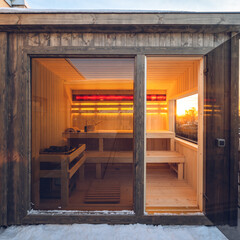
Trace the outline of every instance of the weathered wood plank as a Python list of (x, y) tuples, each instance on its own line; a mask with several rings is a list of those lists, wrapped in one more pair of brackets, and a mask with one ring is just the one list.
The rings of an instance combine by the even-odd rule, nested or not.
[(39, 34), (37, 33), (29, 33), (28, 36), (28, 45), (31, 46), (39, 46), (40, 42), (39, 38)]
[(204, 36), (203, 33), (196, 33), (192, 34), (193, 36), (193, 47), (203, 47), (204, 40)]
[(68, 214), (67, 216), (48, 213), (43, 212), (41, 215), (31, 214), (25, 217), (22, 224), (47, 224), (45, 223), (54, 224), (66, 224), (83, 223), (102, 224), (100, 223), (110, 224), (108, 223), (115, 224), (132, 224), (136, 223), (156, 225), (206, 225), (210, 226), (213, 224), (204, 216), (196, 216), (192, 215), (178, 216), (175, 215), (171, 216), (146, 216), (138, 217), (134, 215), (96, 215), (92, 216), (90, 215)]
[[(204, 123), (204, 130), (206, 138), (204, 140), (206, 158), (205, 167), (206, 178), (205, 181), (205, 212), (209, 219), (215, 224), (229, 224), (229, 192), (231, 188), (229, 178), (230, 178), (229, 163), (230, 147), (231, 143), (230, 138), (230, 108), (229, 110), (230, 102), (230, 84), (229, 79), (231, 79), (231, 52), (230, 43), (226, 42), (207, 54), (207, 68), (208, 70), (204, 84), (205, 86), (204, 98), (205, 100), (204, 107), (211, 106), (211, 111), (204, 109), (205, 118)], [(226, 143), (226, 147), (218, 147), (215, 142), (217, 137), (225, 139)], [(216, 105), (219, 109), (219, 111), (215, 110)]]
[(15, 135), (14, 128), (15, 119), (17, 114), (17, 106), (16, 87), (19, 88), (17, 84), (17, 73), (16, 75), (17, 69), (17, 34), (9, 34), (9, 58), (11, 59), (11, 63), (8, 70), (9, 72), (9, 79), (8, 86), (9, 95), (11, 95), (11, 99), (8, 99), (8, 136), (7, 140), (8, 148), (8, 224), (15, 224), (17, 216), (17, 208), (16, 203), (17, 205), (16, 188), (16, 182), (19, 178), (18, 170), (18, 166), (17, 166), (20, 161), (20, 157), (18, 151), (15, 151), (15, 145), (18, 141)]
[(72, 44), (72, 34), (70, 33), (62, 33), (61, 36), (61, 46), (71, 46)]
[(122, 34), (116, 34), (116, 46), (123, 46), (121, 47), (126, 46), (126, 39), (127, 35), (124, 33)]
[[(94, 34), (93, 37), (93, 45), (97, 47), (101, 46), (102, 47), (103, 47), (105, 43), (105, 39), (104, 34)], [(85, 43), (80, 46), (82, 46), (86, 45)]]
[(148, 35), (143, 33), (139, 33), (138, 35), (137, 33), (137, 46), (148, 46)]
[(151, 12), (132, 14), (133, 13), (115, 12), (103, 13), (99, 12), (99, 13), (94, 12), (87, 14), (82, 12), (70, 13), (61, 13), (61, 10), (57, 13), (44, 13), (40, 11), (37, 13), (30, 14), (22, 13), (18, 11), (17, 14), (13, 13), (3, 14), (8, 10), (4, 10), (0, 16), (0, 25), (69, 25), (87, 25), (92, 24), (96, 25), (111, 24), (119, 25), (140, 24), (151, 24), (155, 25), (156, 24), (167, 25), (171, 24), (186, 25), (231, 25), (239, 25), (240, 19), (239, 14), (231, 13), (161, 13), (151, 13)]
[(52, 33), (50, 36), (50, 46), (61, 46), (61, 35), (58, 33)]
[(170, 33), (164, 33), (160, 34), (159, 40), (160, 44), (160, 46), (166, 47), (164, 46), (170, 46), (171, 45), (170, 42)]
[(134, 91), (134, 167), (135, 165), (134, 172), (135, 179), (134, 190), (134, 209), (137, 216), (144, 215), (145, 203), (145, 187), (146, 187), (144, 183), (146, 175), (146, 167), (144, 162), (144, 158), (146, 154), (146, 139), (145, 135), (146, 127), (145, 129), (146, 121), (145, 119), (146, 101), (146, 57), (143, 55), (137, 55), (135, 59), (135, 68)]
[(1, 34), (0, 32), (0, 63), (1, 61), (0, 68), (0, 109), (1, 112), (0, 117), (0, 183), (1, 181), (0, 188), (0, 225), (7, 225), (7, 204), (8, 206), (7, 199), (7, 120), (8, 122), (7, 115), (8, 117), (7, 108), (7, 78), (8, 72), (7, 65), (8, 67), (7, 58), (7, 46), (8, 42), (7, 37), (7, 33), (2, 32)]
[(216, 47), (223, 43), (225, 40), (225, 34), (223, 33), (217, 33), (219, 34), (214, 34), (214, 46)]
[(170, 45), (173, 47), (180, 47), (182, 45), (181, 41), (182, 43), (181, 33), (171, 33), (170, 36)]
[(238, 211), (237, 213), (238, 203), (238, 150), (239, 134), (238, 136), (239, 128), (238, 130), (239, 124), (239, 111), (238, 113), (239, 105), (239, 65), (239, 45), (240, 43), (239, 38), (239, 34), (231, 39), (231, 73), (230, 96), (230, 106), (231, 110), (230, 111), (231, 115), (230, 120), (230, 140), (231, 138), (230, 151), (230, 189), (229, 194), (230, 198), (230, 202), (229, 225), (237, 225)]
[(148, 34), (148, 46), (154, 46), (152, 47), (159, 46), (159, 33), (152, 33)]
[(134, 33), (129, 33), (131, 34), (127, 34), (126, 39), (126, 46), (136, 46), (136, 34)]
[(82, 39), (83, 45), (81, 46), (93, 46), (94, 40), (94, 34), (90, 33), (86, 33), (82, 35)]
[(62, 46), (66, 47), (73, 46), (89, 46), (102, 47), (106, 46), (117, 47), (135, 47), (139, 46), (144, 47), (183, 47), (187, 48), (192, 47), (197, 48), (208, 47), (212, 47), (217, 46), (227, 40), (226, 34), (209, 34), (195, 33), (191, 34), (187, 33), (161, 33), (163, 34), (155, 33), (140, 33), (134, 34), (116, 33), (118, 34), (113, 33), (109, 34), (105, 33), (75, 33), (71, 34), (67, 33), (61, 33), (63, 34), (55, 33), (50, 34), (44, 33), (38, 34), (28, 34), (28, 42), (29, 46)]
[(105, 46), (115, 46), (116, 44), (116, 34), (112, 33), (113, 34), (105, 34), (104, 43), (105, 41)]
[(184, 33), (180, 34), (182, 35), (182, 46), (185, 47), (192, 47), (193, 45), (193, 35), (190, 33)]
[[(112, 47), (107, 52), (106, 47), (96, 47), (92, 46), (86, 47), (82, 46), (78, 47), (73, 47), (69, 46), (67, 47), (50, 47), (52, 48), (46, 47), (27, 47), (25, 51), (33, 56), (40, 54), (47, 55), (50, 57), (58, 55), (58, 57), (64, 57), (67, 55), (71, 56), (71, 55), (76, 57), (78, 53), (79, 54), (84, 57), (84, 53), (86, 56), (93, 55), (91, 56), (98, 55), (112, 56), (113, 54), (117, 56), (124, 55), (129, 55), (144, 54), (167, 55), (174, 55), (178, 54), (185, 55), (204, 55), (213, 49), (215, 47), (204, 47), (200, 48), (190, 47), (162, 47), (164, 46), (156, 47), (118, 47)], [(166, 44), (170, 44), (170, 37), (168, 43)]]
[(214, 38), (213, 34), (204, 33), (204, 38), (203, 43), (204, 47), (213, 47), (214, 45)]
[(9, 118), (8, 125), (8, 195), (8, 224), (19, 224), (21, 220), (26, 214), (29, 203), (29, 183), (28, 179), (29, 157), (29, 128), (30, 123), (29, 108), (29, 80), (26, 73), (26, 63), (27, 61), (22, 53), (24, 38), (24, 34), (10, 34), (9, 39), (9, 56), (12, 62), (9, 66), (9, 78), (8, 82), (9, 86), (8, 105), (8, 114)]
[(79, 46), (79, 33), (72, 33), (72, 46)]
[(50, 34), (46, 33), (40, 33), (39, 36), (39, 42), (40, 46), (50, 46)]

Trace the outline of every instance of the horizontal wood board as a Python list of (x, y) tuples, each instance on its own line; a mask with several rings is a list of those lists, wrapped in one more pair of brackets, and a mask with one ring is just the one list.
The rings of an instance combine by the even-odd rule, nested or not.
[(74, 28), (76, 29), (88, 32), (93, 31), (102, 31), (116, 32), (125, 31), (132, 32), (136, 31), (141, 32), (146, 31), (150, 32), (165, 31), (174, 31), (174, 30), (190, 32), (197, 31), (203, 32), (210, 31), (214, 32), (221, 31), (239, 31), (240, 14), (236, 13), (184, 13), (174, 12), (170, 13), (156, 12), (147, 12), (143, 13), (137, 12), (108, 12), (81, 12), (53, 11), (32, 11), (30, 10), (23, 12), (18, 11), (17, 14), (8, 10), (3, 10), (0, 15), (0, 29), (12, 31), (14, 30), (19, 31), (29, 30), (29, 29), (37, 31), (61, 31), (67, 27), (71, 32)]

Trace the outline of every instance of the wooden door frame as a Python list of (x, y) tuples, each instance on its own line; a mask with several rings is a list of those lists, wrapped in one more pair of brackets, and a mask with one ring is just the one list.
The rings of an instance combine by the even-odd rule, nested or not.
[(1, 76), (0, 81), (0, 112), (1, 110), (0, 120), (0, 175), (0, 225), (7, 225), (7, 210), (8, 206), (7, 195), (8, 167), (7, 144), (8, 115), (8, 111), (7, 90), (8, 73), (7, 64), (8, 66), (7, 57), (7, 37), (8, 37), (6, 32), (0, 32), (0, 62), (1, 60), (0, 72)]
[[(198, 93), (198, 123), (199, 121), (198, 128), (198, 136), (197, 167), (197, 190), (196, 194), (198, 206), (199, 208), (199, 212), (203, 212), (203, 181), (204, 183), (203, 176), (203, 155), (204, 151), (203, 144), (203, 125), (204, 103), (204, 73), (203, 68), (204, 64), (204, 60), (202, 55), (190, 55), (186, 56), (178, 55), (173, 56), (165, 55), (148, 55), (145, 57), (160, 57), (167, 60), (171, 59), (175, 59), (180, 61), (184, 59), (189, 60), (199, 60), (199, 67), (197, 73), (198, 83), (196, 91), (190, 93), (188, 92), (180, 96), (174, 97), (169, 100), (174, 101), (177, 99), (188, 96), (193, 94)], [(144, 159), (145, 166), (144, 173), (144, 186), (145, 184), (144, 193), (144, 200), (146, 203), (146, 151)], [(170, 129), (175, 129), (175, 117), (172, 113), (172, 119), (169, 118), (169, 122)], [(172, 102), (169, 107), (173, 112), (175, 109), (175, 104), (176, 103)], [(146, 126), (145, 128), (145, 139), (146, 137)], [(145, 111), (145, 117), (146, 115), (146, 109)], [(145, 212), (145, 207), (144, 210)]]
[[(94, 48), (64, 47), (27, 47), (19, 50), (19, 58), (17, 64), (17, 79), (15, 75), (9, 75), (10, 84), (14, 84), (17, 81), (26, 84), (26, 89), (17, 89), (20, 93), (24, 92), (23, 100), (25, 101), (24, 111), (20, 113), (23, 119), (27, 120), (25, 125), (28, 132), (24, 138), (24, 150), (27, 157), (28, 164), (20, 168), (21, 173), (24, 177), (19, 185), (15, 186), (8, 186), (9, 190), (13, 192), (14, 198), (14, 202), (17, 208), (9, 210), (10, 218), (8, 224), (29, 224), (52, 223), (63, 223), (67, 224), (76, 223), (111, 223), (120, 224), (133, 223), (156, 224), (171, 224), (176, 225), (180, 224), (195, 225), (213, 225), (204, 215), (178, 215), (168, 216), (164, 215), (156, 216), (145, 215), (144, 208), (144, 162), (145, 140), (144, 135), (145, 113), (145, 93), (146, 89), (145, 78), (146, 70), (145, 56), (149, 54), (154, 55), (192, 55), (203, 55), (207, 49), (187, 49), (183, 47), (177, 48), (165, 47), (167, 48), (115, 48), (109, 47), (109, 54), (106, 54), (108, 48), (99, 47)], [(93, 215), (79, 212), (68, 212), (67, 214), (57, 213), (53, 215), (51, 212), (41, 211), (31, 211), (30, 187), (31, 171), (30, 167), (31, 161), (31, 57), (100, 57), (101, 55), (107, 57), (135, 57), (134, 103), (134, 113), (137, 117), (134, 117), (134, 136), (135, 140), (134, 147), (135, 186), (134, 191), (134, 214), (117, 213), (112, 215), (102, 214)], [(23, 186), (23, 199), (19, 200), (19, 196), (16, 188)], [(8, 99), (12, 105), (13, 99), (9, 93)], [(8, 138), (15, 137), (10, 132)], [(17, 209), (21, 209), (20, 213)]]

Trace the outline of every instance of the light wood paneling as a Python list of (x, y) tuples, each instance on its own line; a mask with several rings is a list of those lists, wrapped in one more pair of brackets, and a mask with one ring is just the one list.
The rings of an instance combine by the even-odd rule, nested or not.
[(40, 58), (34, 61), (37, 61), (46, 68), (57, 76), (65, 81), (77, 81), (86, 79), (66, 60), (68, 59), (62, 58)]
[(40, 150), (41, 149), (48, 147), (51, 145), (62, 145), (64, 144), (62, 136), (62, 132), (69, 126), (70, 120), (70, 109), (67, 107), (70, 106), (64, 87), (63, 83), (63, 79), (59, 78), (57, 75), (50, 71), (36, 59), (33, 59), (32, 62), (32, 157), (37, 158)]
[(182, 140), (175, 140), (175, 143), (176, 151), (180, 153), (185, 156), (184, 171), (184, 178), (187, 183), (193, 188), (197, 196), (197, 179), (198, 181), (197, 176), (198, 169), (197, 171), (198, 161), (198, 155), (197, 157), (198, 148), (196, 144), (187, 143), (186, 141)]
[(149, 165), (147, 168), (147, 177), (146, 182), (147, 186), (146, 197), (146, 211), (150, 213), (163, 212), (179, 212), (189, 211), (193, 210), (198, 211), (198, 207), (197, 203), (196, 194), (194, 190), (189, 183), (186, 182), (186, 180), (179, 180), (174, 172), (170, 170), (167, 165)]

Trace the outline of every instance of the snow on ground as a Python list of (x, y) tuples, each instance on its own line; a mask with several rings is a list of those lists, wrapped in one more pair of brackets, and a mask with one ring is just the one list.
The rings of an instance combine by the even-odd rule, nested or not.
[(173, 239), (182, 240), (224, 240), (228, 239), (215, 227), (197, 226), (158, 226), (138, 224), (130, 225), (111, 225), (103, 224), (99, 225), (85, 224), (75, 224), (71, 225), (41, 225), (19, 226), (12, 226), (5, 229), (0, 228), (0, 239), (3, 240), (52, 240), (101, 240), (175, 240)]

